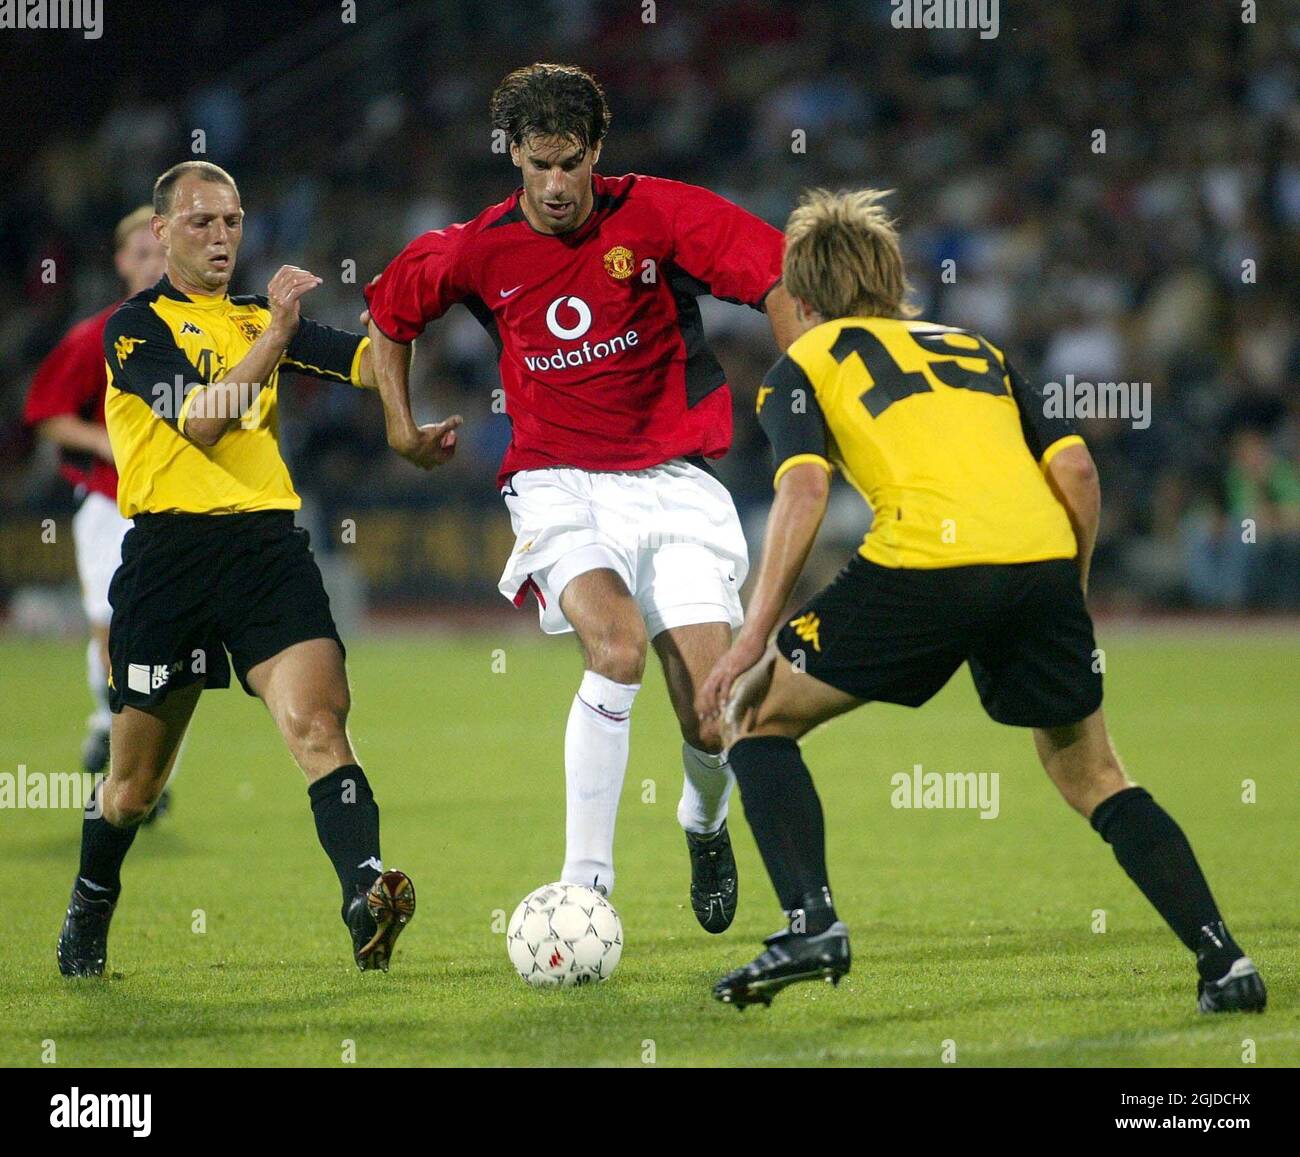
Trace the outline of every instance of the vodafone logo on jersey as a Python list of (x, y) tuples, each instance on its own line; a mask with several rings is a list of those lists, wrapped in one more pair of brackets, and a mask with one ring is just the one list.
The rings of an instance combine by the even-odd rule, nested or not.
[[(528, 369), (534, 372), (579, 367), (624, 351), (638, 342), (639, 336), (635, 329), (629, 329), (624, 334), (593, 342), (585, 339), (580, 346), (567, 348), (557, 347), (553, 352), (535, 355), (524, 355), (523, 360)], [(571, 342), (584, 337), (592, 325), (593, 317), (591, 308), (582, 298), (571, 295), (563, 295), (554, 299), (547, 308), (545, 318), (547, 327), (551, 334), (562, 341)]]
[[(592, 319), (590, 307), (581, 298), (574, 296), (561, 296), (552, 301), (547, 310), (546, 317), (547, 327), (554, 336), (563, 340), (572, 340), (582, 337), (590, 327)], [(563, 326), (558, 318), (561, 306), (565, 306), (566, 316), (573, 316), (577, 323), (571, 327)]]

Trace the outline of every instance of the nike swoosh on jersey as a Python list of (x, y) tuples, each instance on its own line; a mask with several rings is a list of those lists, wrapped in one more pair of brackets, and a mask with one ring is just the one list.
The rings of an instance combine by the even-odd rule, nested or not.
[(522, 287), (522, 283), (508, 290), (499, 290), (499, 293), (502, 298), (508, 297)]

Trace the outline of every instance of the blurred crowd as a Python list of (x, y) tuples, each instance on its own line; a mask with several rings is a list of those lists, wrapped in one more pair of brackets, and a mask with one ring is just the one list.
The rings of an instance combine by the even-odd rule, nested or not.
[[(1000, 35), (894, 29), (888, 0), (822, 3), (751, 0), (683, 6), (540, 1), (530, 5), (377, 2), (354, 27), (340, 24), (337, 4), (205, 77), (180, 67), (195, 52), (191, 29), (153, 46), (148, 60), (115, 59), (73, 122), (55, 124), (7, 181), (0, 243), (0, 513), (58, 500), (58, 477), (18, 420), (31, 370), (68, 324), (114, 299), (108, 238), (116, 218), (146, 199), (154, 175), (191, 152), (199, 130), (205, 153), (238, 178), (248, 217), (236, 286), (258, 293), (279, 263), (303, 264), (326, 278), (306, 306), (313, 317), (355, 328), (362, 287), (416, 233), (470, 217), (517, 187), (508, 156), (494, 149), (485, 111), (492, 87), (509, 68), (541, 58), (583, 64), (604, 84), (614, 117), (599, 169), (653, 173), (707, 185), (779, 225), (805, 185), (890, 187), (923, 316), (982, 331), (1036, 380), (1151, 383), (1149, 425), (1111, 417), (1082, 423), (1103, 477), (1104, 515), (1093, 580), (1095, 596), (1119, 607), (1300, 608), (1300, 17), (1260, 4), (1257, 24), (1243, 23), (1241, 7), (1204, 0), (1001, 4)], [(426, 477), (388, 452), (376, 398), (303, 380), (283, 387), (283, 444), (301, 491), (326, 505), (363, 489), (371, 500), (487, 502), (509, 424), (491, 406), (497, 382), (492, 345), (465, 309), (432, 327), (417, 349), (417, 412), (466, 416), (465, 438), (455, 464)], [(704, 322), (736, 394), (736, 447), (717, 468), (756, 527), (770, 495), (770, 462), (752, 414), (757, 385), (776, 354), (763, 317), (742, 307), (708, 302)], [(865, 507), (844, 487), (828, 519), (826, 567), (862, 534)], [(212, 10), (201, 21), (202, 36), (233, 36)], [(49, 285), (41, 263), (53, 259), (60, 276)]]

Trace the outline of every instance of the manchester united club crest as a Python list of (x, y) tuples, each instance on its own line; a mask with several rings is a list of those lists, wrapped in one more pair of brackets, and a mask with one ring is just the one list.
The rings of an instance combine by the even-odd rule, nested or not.
[(235, 318), (234, 323), (243, 335), (251, 342), (256, 341), (263, 331), (263, 327), (251, 318)]
[(618, 280), (624, 280), (632, 276), (634, 263), (632, 251), (623, 245), (612, 247), (603, 257), (605, 271), (612, 277)]

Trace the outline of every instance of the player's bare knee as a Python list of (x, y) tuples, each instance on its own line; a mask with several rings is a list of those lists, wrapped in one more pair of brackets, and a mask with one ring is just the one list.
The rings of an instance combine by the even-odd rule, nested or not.
[(647, 643), (643, 633), (640, 637), (630, 633), (601, 637), (585, 645), (589, 669), (617, 683), (634, 684), (641, 682), (646, 660)]
[(105, 805), (102, 815), (105, 821), (115, 828), (125, 829), (137, 826), (147, 815), (151, 808), (133, 804), (126, 804), (120, 803), (111, 808)]
[(294, 751), (308, 754), (325, 753), (335, 748), (346, 736), (347, 707), (341, 702), (291, 709), (284, 714), (283, 722), (286, 738)]
[(120, 828), (132, 827), (143, 821), (152, 809), (161, 793), (161, 786), (154, 790), (150, 784), (133, 782), (120, 784), (113, 790), (108, 789), (112, 779), (106, 781), (101, 798), (102, 817), (111, 825)]

